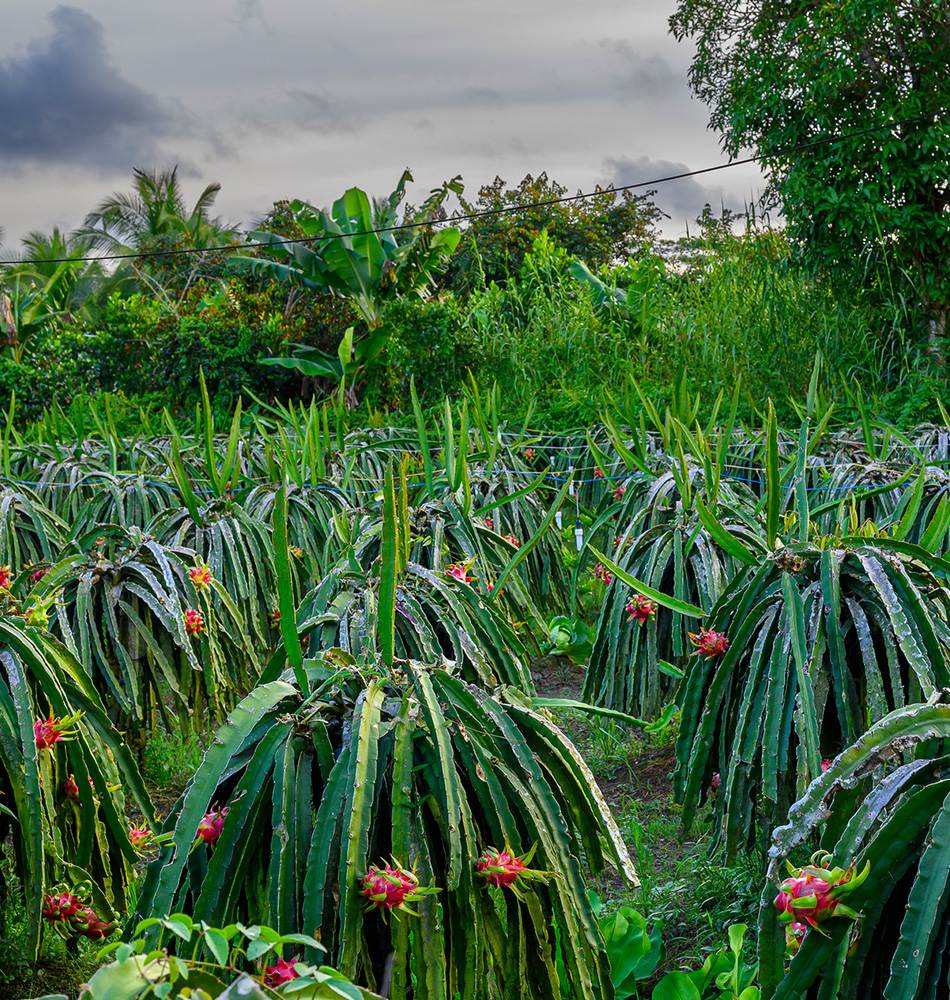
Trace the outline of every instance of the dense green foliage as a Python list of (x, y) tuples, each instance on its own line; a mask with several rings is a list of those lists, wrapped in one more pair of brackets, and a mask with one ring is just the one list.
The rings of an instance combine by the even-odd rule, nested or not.
[[(943, 4), (857, 0), (841, 4), (774, 4), (762, 1), (682, 0), (669, 24), (676, 37), (695, 39), (696, 51), (689, 74), (693, 91), (711, 107), (711, 122), (731, 156), (750, 148), (766, 157), (773, 205), (781, 205), (793, 235), (816, 260), (854, 281), (867, 266), (909, 271), (940, 333), (944, 333), (950, 290), (946, 261), (950, 244), (947, 216), (950, 194), (947, 181), (948, 132), (943, 119), (950, 94), (946, 69), (950, 48), (950, 15)], [(855, 137), (791, 152), (795, 147), (850, 133)]]

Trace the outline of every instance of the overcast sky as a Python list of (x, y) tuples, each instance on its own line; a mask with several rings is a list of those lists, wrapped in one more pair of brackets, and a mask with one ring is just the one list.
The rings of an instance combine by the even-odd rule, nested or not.
[[(64, 4), (35, 0), (5, 0), (0, 38), (0, 225), (9, 251), (28, 230), (73, 229), (106, 195), (130, 189), (132, 167), (179, 167), (189, 208), (207, 182), (222, 183), (215, 211), (234, 223), (257, 219), (279, 198), (299, 198), (325, 206), (354, 184), (377, 196), (391, 191), (406, 165), (415, 177), (409, 200), (418, 202), (443, 180), (461, 173), (469, 197), (498, 174), (514, 187), (526, 174), (545, 172), (574, 193), (604, 182), (632, 183), (725, 161), (716, 135), (706, 130), (707, 109), (690, 96), (685, 78), (693, 49), (666, 33), (674, 0), (364, 0), (360, 3), (320, 0), (87, 0)], [(758, 195), (761, 177), (753, 165), (661, 186), (655, 200), (672, 217), (665, 230), (674, 236), (699, 215), (706, 201), (736, 210)]]

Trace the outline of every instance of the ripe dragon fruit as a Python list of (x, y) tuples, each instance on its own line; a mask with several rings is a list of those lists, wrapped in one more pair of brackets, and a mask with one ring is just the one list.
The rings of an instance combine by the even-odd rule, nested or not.
[(190, 608), (185, 610), (185, 622), (186, 632), (192, 636), (197, 635), (205, 630), (205, 622), (204, 617), (201, 612)]
[(44, 900), (42, 910), (43, 919), (51, 923), (68, 921), (78, 912), (81, 902), (80, 898), (70, 893), (62, 892), (60, 893), (44, 895)]
[(300, 959), (296, 957), (289, 960), (279, 959), (276, 965), (265, 967), (263, 971), (262, 981), (265, 986), (274, 989), (294, 979), (299, 978), (300, 974), (295, 970), (295, 965)]
[(688, 637), (697, 648), (691, 655), (701, 655), (708, 659), (723, 656), (730, 646), (725, 634), (701, 628), (698, 634), (688, 632)]
[(148, 849), (150, 843), (153, 838), (153, 833), (147, 826), (137, 827), (133, 825), (129, 831), (129, 838), (133, 848), (139, 853)]
[(796, 954), (808, 929), (805, 924), (798, 922), (794, 922), (787, 925), (785, 929), (786, 947), (786, 954), (790, 957)]
[(198, 825), (195, 843), (202, 842), (213, 848), (216, 844), (222, 832), (226, 815), (229, 811), (229, 807), (217, 810), (213, 808), (204, 815)]
[(520, 890), (526, 882), (535, 881), (546, 883), (553, 873), (529, 868), (528, 863), (536, 852), (537, 842), (523, 857), (515, 856), (506, 838), (504, 849), (500, 850), (491, 847), (487, 848), (475, 864), (475, 873), (490, 886), (509, 888), (519, 899), (523, 899)]
[(82, 714), (80, 710), (72, 715), (61, 718), (56, 717), (51, 709), (49, 715), (46, 719), (37, 719), (34, 724), (34, 733), (37, 751), (42, 751), (53, 747), (58, 742), (72, 738), (77, 732), (69, 727), (77, 723)]
[(81, 906), (69, 921), (69, 926), (73, 933), (87, 938), (91, 940), (99, 940), (111, 934), (116, 928), (115, 924), (100, 920), (89, 907)]
[(468, 573), (471, 568), (470, 561), (463, 563), (452, 563), (445, 571), (446, 575), (463, 582), (471, 582), (476, 578)]
[(612, 581), (612, 575), (603, 564), (598, 563), (594, 569), (594, 577), (609, 585)]
[(866, 879), (870, 871), (870, 862), (866, 864), (861, 873), (856, 873), (853, 865), (846, 869), (826, 866), (831, 863), (831, 856), (819, 851), (812, 859), (812, 865), (797, 869), (787, 863), (791, 876), (779, 885), (780, 892), (775, 901), (781, 923), (789, 924), (805, 924), (824, 933), (819, 925), (831, 917), (841, 916), (856, 919), (858, 914), (841, 901), (841, 897), (858, 888)]
[(421, 887), (416, 873), (403, 868), (394, 860), (395, 868), (387, 863), (384, 867), (371, 866), (360, 882), (361, 892), (368, 900), (367, 909), (379, 909), (385, 914), (398, 910), (414, 915), (418, 915), (405, 904), (409, 902), (414, 902), (439, 891), (437, 887)]
[(649, 620), (655, 620), (657, 609), (657, 602), (637, 593), (626, 605), (626, 610), (629, 615), (628, 621), (636, 620), (641, 627)]

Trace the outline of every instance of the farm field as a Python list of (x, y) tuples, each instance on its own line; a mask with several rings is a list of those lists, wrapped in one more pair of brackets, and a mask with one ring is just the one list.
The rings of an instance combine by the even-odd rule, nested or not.
[(51, 409), (25, 430), (8, 420), (2, 444), (0, 682), (0, 865), (5, 996), (76, 995), (113, 1000), (143, 996), (648, 997), (938, 996), (947, 978), (947, 824), (950, 646), (948, 425), (896, 429), (863, 409), (857, 424), (840, 425), (819, 398), (816, 373), (796, 423), (780, 423), (771, 402), (740, 420), (738, 393), (700, 404), (681, 387), (667, 408), (644, 397), (640, 420), (624, 422), (622, 406), (582, 432), (535, 432), (501, 417), (499, 391), (470, 384), (460, 401), (424, 412), (413, 392), (413, 422), (351, 429), (343, 402), (236, 407), (223, 434), (204, 386), (193, 420), (167, 415), (153, 434), (122, 435), (93, 408)]

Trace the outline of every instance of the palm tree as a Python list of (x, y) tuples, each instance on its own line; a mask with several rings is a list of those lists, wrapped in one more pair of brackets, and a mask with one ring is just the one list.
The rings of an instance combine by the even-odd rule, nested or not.
[(216, 182), (206, 185), (191, 211), (187, 212), (175, 166), (171, 171), (133, 169), (134, 188), (131, 193), (121, 192), (110, 195), (88, 216), (79, 232), (93, 240), (93, 247), (112, 253), (146, 252), (156, 239), (172, 236), (185, 236), (188, 242), (203, 248), (220, 239), (226, 242), (237, 234), (238, 228), (226, 225), (219, 218), (209, 218), (208, 212), (222, 186)]
[[(239, 229), (208, 215), (221, 186), (217, 181), (206, 186), (191, 210), (187, 209), (177, 174), (177, 166), (169, 171), (133, 169), (133, 191), (112, 194), (87, 216), (78, 234), (90, 240), (92, 247), (110, 254), (147, 254), (165, 251), (204, 250), (233, 243), (239, 235)], [(174, 287), (179, 300), (199, 276), (206, 254), (172, 255), (130, 261), (136, 277), (157, 293), (174, 309), (176, 305), (168, 291)]]

